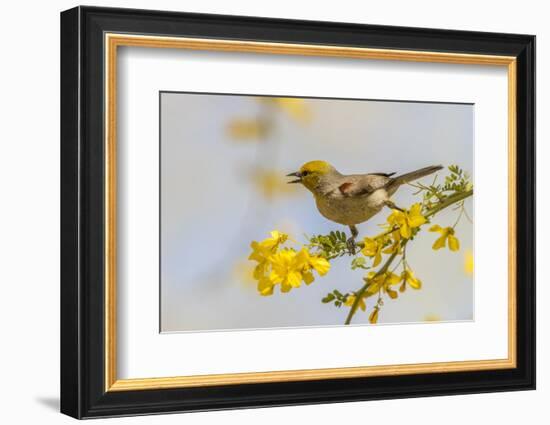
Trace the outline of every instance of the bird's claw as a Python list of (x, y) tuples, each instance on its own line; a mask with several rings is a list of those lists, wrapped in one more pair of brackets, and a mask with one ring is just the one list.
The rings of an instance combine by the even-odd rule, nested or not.
[(356, 254), (356, 252), (357, 245), (355, 239), (355, 238), (352, 237), (347, 240), (347, 247), (352, 256)]

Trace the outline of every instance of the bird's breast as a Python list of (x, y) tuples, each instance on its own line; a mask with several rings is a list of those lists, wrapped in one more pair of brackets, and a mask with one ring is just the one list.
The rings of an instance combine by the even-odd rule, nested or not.
[(317, 207), (320, 213), (326, 218), (332, 221), (345, 225), (355, 225), (366, 221), (379, 212), (383, 207), (385, 203), (389, 198), (387, 192), (383, 189), (379, 189), (371, 194), (357, 197), (347, 197), (336, 194), (332, 196), (316, 195), (315, 198)]

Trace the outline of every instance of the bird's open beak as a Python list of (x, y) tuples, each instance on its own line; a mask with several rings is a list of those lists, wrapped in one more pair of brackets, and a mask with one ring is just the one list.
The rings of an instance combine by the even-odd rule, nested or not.
[(301, 173), (299, 172), (295, 172), (293, 173), (287, 174), (287, 177), (298, 177), (296, 178), (298, 179), (289, 181), (286, 183), (300, 183), (302, 182), (301, 177)]

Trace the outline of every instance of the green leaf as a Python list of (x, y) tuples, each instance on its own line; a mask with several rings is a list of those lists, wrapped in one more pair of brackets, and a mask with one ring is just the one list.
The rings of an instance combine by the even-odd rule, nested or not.
[(331, 293), (330, 293), (326, 295), (322, 300), (323, 303), (329, 303), (335, 299), (335, 296)]
[(357, 257), (352, 260), (351, 265), (352, 270), (354, 270), (358, 268), (366, 268), (366, 258), (364, 257)]

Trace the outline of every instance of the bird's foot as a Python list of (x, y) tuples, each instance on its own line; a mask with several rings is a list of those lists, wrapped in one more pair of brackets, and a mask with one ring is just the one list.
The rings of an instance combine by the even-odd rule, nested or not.
[(348, 249), (351, 254), (351, 255), (355, 255), (357, 247), (356, 241), (355, 240), (359, 233), (357, 227), (354, 225), (349, 225), (350, 233), (351, 231), (351, 236), (347, 241), (347, 245)]
[(357, 245), (354, 237), (350, 237), (347, 241), (347, 247), (351, 255), (356, 255)]

